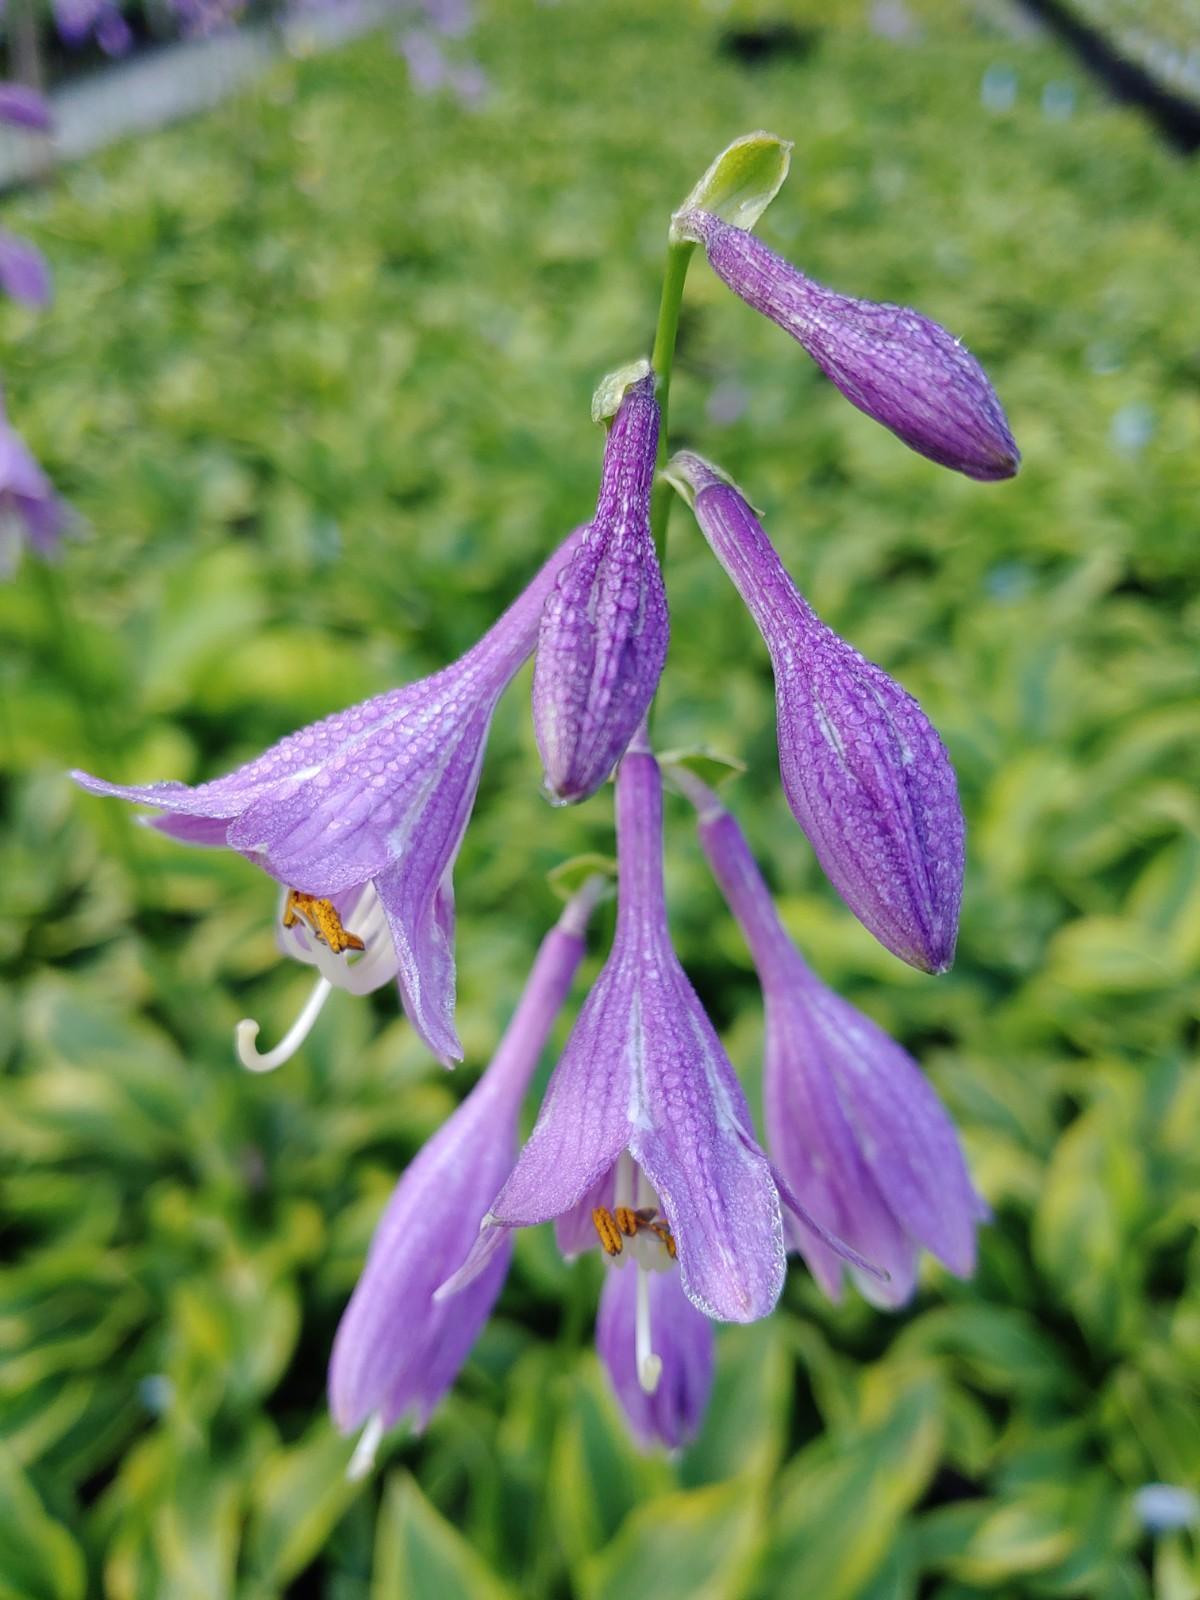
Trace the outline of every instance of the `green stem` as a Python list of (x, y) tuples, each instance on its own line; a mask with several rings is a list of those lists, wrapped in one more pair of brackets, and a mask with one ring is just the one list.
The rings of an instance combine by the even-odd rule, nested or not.
[[(689, 264), (695, 245), (689, 241), (673, 242), (669, 245), (651, 362), (657, 379), (657, 395), (661, 413), (657, 464), (660, 471), (669, 457), (669, 397), (682, 296)], [(654, 485), (651, 502), (651, 529), (660, 566), (665, 562), (668, 523), (674, 494), (670, 486), (660, 479)]]

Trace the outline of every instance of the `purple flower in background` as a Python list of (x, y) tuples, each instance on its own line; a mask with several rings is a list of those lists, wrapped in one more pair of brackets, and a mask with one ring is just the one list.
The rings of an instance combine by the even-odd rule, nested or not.
[[(195, 786), (172, 782), (136, 786), (116, 785), (76, 771), (74, 779), (91, 792), (157, 807), (163, 812), (151, 825), (183, 842), (229, 846), (260, 866), (289, 890), (284, 902), (284, 925), (301, 928), (306, 948), (323, 944), (330, 955), (312, 999), (285, 1044), (295, 1050), (332, 985), (361, 990), (386, 980), (393, 958), (405, 1012), (425, 1043), (446, 1064), (462, 1055), (453, 1020), (455, 991), (453, 867), (473, 805), (491, 719), (500, 695), (532, 649), (544, 599), (579, 541), (576, 533), (548, 560), (532, 583), (474, 647), (452, 665), (420, 681), (374, 698), (294, 733), (228, 776)], [(342, 923), (351, 906), (375, 930), (372, 944)]]
[(440, 1292), (450, 1294), (470, 1283), (511, 1229), (562, 1218), (578, 1243), (578, 1223), (589, 1214), (605, 1252), (614, 1259), (630, 1248), (641, 1271), (680, 1267), (684, 1292), (696, 1308), (715, 1320), (751, 1321), (769, 1314), (782, 1288), (785, 1264), (780, 1198), (770, 1166), (754, 1139), (744, 1093), (714, 1031), (673, 950), (667, 926), (662, 871), (662, 792), (658, 763), (644, 746), (626, 753), (617, 775), (618, 920), (610, 956), (579, 1017), (544, 1098), (536, 1125), (508, 1180), (490, 1208), (479, 1239), (463, 1268)]
[(128, 50), (132, 41), (132, 34), (118, 6), (111, 0), (51, 0), (56, 28), (64, 43), (73, 48), (81, 47), (94, 37), (100, 49), (110, 56), (122, 55)]
[(770, 652), (775, 677), (781, 778), (791, 809), (808, 836), (825, 873), (860, 920), (892, 952), (923, 971), (944, 972), (953, 961), (964, 868), (964, 828), (954, 772), (943, 744), (914, 698), (821, 622), (799, 593), (743, 495), (702, 458), (684, 451), (673, 458), (669, 476), (692, 503), (701, 529), (750, 610)]
[(596, 515), (547, 601), (540, 628), (533, 680), (534, 723), (549, 793), (562, 803), (586, 799), (607, 779), (649, 707), (665, 662), (669, 630), (665, 590), (650, 531), (649, 504), (660, 425), (653, 375), (648, 372), (627, 387), (606, 441)]
[(48, 559), (55, 555), (69, 520), (67, 508), (21, 438), (10, 425), (0, 404), (0, 578), (8, 577), (15, 570), (22, 546), (26, 545), (41, 558)]
[(46, 306), (52, 297), (52, 282), (49, 267), (43, 255), (35, 246), (16, 236), (0, 232), (0, 290), (19, 302), (35, 307)]
[[(644, 1450), (661, 1445), (674, 1452), (690, 1442), (698, 1430), (708, 1404), (713, 1381), (714, 1341), (712, 1323), (688, 1301), (675, 1271), (650, 1272), (630, 1269), (606, 1272), (596, 1324), (597, 1349), (633, 1437)], [(638, 1344), (651, 1341), (657, 1366), (653, 1388), (648, 1392), (638, 1360)]]
[(481, 1219), (512, 1166), (517, 1146), (517, 1115), (527, 1087), (585, 950), (584, 935), (591, 912), (606, 888), (603, 878), (594, 878), (578, 892), (542, 943), (520, 1002), (490, 1064), (478, 1084), (411, 1163), (397, 1185), (373, 1237), (365, 1268), (337, 1330), (329, 1372), (330, 1406), (338, 1428), (348, 1434), (366, 1426), (352, 1469), (356, 1474), (368, 1470), (381, 1434), (409, 1411), (422, 1429), (456, 1376), (499, 1294), (509, 1263), (511, 1240), (508, 1236), (477, 1279), (457, 1298), (434, 1303), (434, 1291), (463, 1259), (477, 1235)]
[(53, 125), (53, 115), (48, 101), (39, 91), (23, 84), (12, 82), (0, 82), (0, 121), (15, 127), (32, 131), (47, 132)]
[[(765, 1011), (764, 1107), (771, 1157), (807, 1210), (823, 1225), (889, 1274), (883, 1281), (851, 1270), (868, 1300), (892, 1308), (909, 1300), (915, 1286), (917, 1254), (924, 1247), (960, 1277), (974, 1270), (976, 1225), (990, 1214), (970, 1180), (953, 1124), (912, 1057), (871, 1020), (821, 982), (802, 959), (784, 928), (738, 824), (716, 796), (689, 772), (677, 771), (674, 780), (698, 808), (700, 841), (716, 878), (750, 948), (762, 987)], [(790, 1245), (800, 1251), (827, 1295), (836, 1301), (841, 1295), (843, 1262), (819, 1240), (788, 1220)]]
[(714, 272), (743, 300), (791, 334), (850, 402), (886, 427), (918, 453), (979, 480), (1005, 479), (1015, 474), (1021, 460), (1001, 404), (981, 366), (947, 330), (909, 308), (854, 299), (818, 285), (744, 229), (733, 226), (702, 210), (677, 214), (673, 224), (681, 237), (702, 243)]

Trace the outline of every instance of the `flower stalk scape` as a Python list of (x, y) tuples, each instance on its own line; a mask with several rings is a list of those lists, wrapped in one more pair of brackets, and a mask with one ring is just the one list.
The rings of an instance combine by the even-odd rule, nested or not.
[[(667, 653), (669, 623), (661, 560), (673, 495), (681, 494), (761, 632), (774, 668), (780, 770), (787, 799), (833, 887), (893, 954), (932, 974), (952, 963), (963, 880), (964, 829), (952, 765), (938, 734), (914, 699), (818, 618), (788, 574), (745, 497), (720, 470), (689, 449), (668, 458), (666, 416), (681, 298), (695, 245), (739, 297), (789, 330), (854, 404), (928, 459), (982, 480), (1011, 476), (1020, 460), (1001, 407), (981, 368), (945, 330), (916, 313), (823, 290), (751, 234), (788, 174), (790, 144), (756, 132), (721, 151), (672, 220), (654, 355), (612, 372), (597, 389), (592, 416), (607, 425), (594, 510), (476, 645), (448, 668), (299, 730), (231, 774), (207, 782), (119, 785), (77, 771), (83, 788), (155, 808), (150, 825), (183, 843), (233, 848), (277, 881), (279, 949), (317, 974), (309, 1000), (278, 1046), (260, 1054), (253, 1020), (238, 1026), (236, 1051), (251, 1070), (276, 1068), (299, 1050), (335, 988), (362, 995), (394, 980), (413, 1029), (446, 1066), (463, 1055), (455, 1028), (454, 865), (475, 801), (491, 720), (502, 692), (535, 649), (532, 720), (551, 803), (597, 803), (614, 771), (617, 904), (612, 947), (576, 1018), (523, 1148), (517, 1134), (530, 1081), (583, 958), (585, 929), (608, 880), (588, 876), (543, 942), (520, 1003), (484, 1075), (398, 1181), (337, 1334), (330, 1369), (330, 1404), (339, 1429), (361, 1435), (350, 1470), (365, 1473), (386, 1430), (406, 1419), (422, 1429), (450, 1387), (503, 1288), (518, 1230), (552, 1221), (564, 1256), (594, 1251), (606, 1266), (595, 1337), (614, 1398), (640, 1448), (682, 1449), (700, 1428), (713, 1378), (714, 1322), (744, 1323), (770, 1314), (782, 1291), (788, 1250), (799, 1252), (830, 1299), (844, 1293), (846, 1274), (875, 1305), (894, 1309), (913, 1296), (922, 1250), (958, 1276), (973, 1270), (978, 1225), (987, 1218), (948, 1116), (908, 1052), (823, 983), (793, 945), (735, 820), (684, 753), (672, 758), (669, 778), (696, 806), (702, 847), (759, 972), (765, 1015), (764, 1090), (767, 1148), (760, 1144), (741, 1082), (671, 944), (664, 882), (663, 779), (648, 728)], [(14, 450), (12, 503), (27, 519), (54, 515), (36, 470)]]

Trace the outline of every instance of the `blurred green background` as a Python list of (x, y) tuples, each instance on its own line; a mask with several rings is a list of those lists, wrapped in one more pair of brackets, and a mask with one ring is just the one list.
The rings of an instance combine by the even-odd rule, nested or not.
[[(1200, 197), (1195, 172), (1012, 13), (928, 0), (897, 7), (689, 7), (505, 0), (461, 44), (492, 82), (479, 107), (415, 92), (387, 34), (285, 66), (205, 119), (111, 150), (2, 207), (53, 259), (59, 298), (47, 315), (0, 308), (0, 359), (11, 417), (89, 525), (50, 583), (32, 561), (0, 593), (4, 832), (0, 846), (0, 1205), (0, 1594), (7, 1600), (460, 1597), (885, 1600), (986, 1595), (1182, 1600), (1200, 1593), (1195, 1536), (1144, 1532), (1131, 1497), (1147, 1481), (1200, 1485), (1200, 1075), (1195, 1060), (1200, 911), (1197, 492), (1200, 488)], [(649, 348), (667, 215), (725, 140), (759, 125), (796, 140), (793, 176), (759, 231), (819, 278), (855, 293), (915, 303), (963, 336), (994, 376), (1026, 458), (1015, 483), (984, 487), (931, 467), (845, 404), (791, 342), (693, 266), (674, 391), (673, 430), (740, 478), (821, 614), (917, 693), (952, 748), (969, 817), (970, 865), (958, 964), (943, 980), (915, 975), (876, 946), (825, 885), (777, 790), (769, 671), (757, 635), (687, 517), (676, 511), (667, 571), (675, 627), (658, 722), (663, 745), (706, 742), (749, 763), (731, 793), (812, 963), (916, 1052), (956, 1117), (995, 1217), (971, 1284), (930, 1269), (906, 1314), (827, 1306), (798, 1265), (770, 1322), (720, 1331), (718, 1389), (703, 1437), (678, 1461), (639, 1458), (627, 1442), (590, 1348), (597, 1264), (562, 1265), (546, 1229), (524, 1233), (499, 1312), (424, 1439), (393, 1438), (374, 1481), (350, 1486), (322, 1393), (331, 1335), (394, 1177), (486, 1062), (556, 902), (544, 874), (573, 852), (611, 849), (609, 799), (551, 814), (540, 797), (524, 674), (498, 714), (477, 811), (458, 866), (461, 1074), (433, 1067), (385, 990), (368, 1002), (337, 994), (301, 1055), (265, 1081), (234, 1064), (231, 1029), (247, 1013), (278, 1038), (310, 983), (275, 957), (275, 889), (240, 858), (172, 846), (61, 776), (74, 763), (126, 780), (215, 776), (306, 720), (438, 667), (468, 645), (593, 500), (601, 440), (587, 413), (598, 375)], [(755, 1097), (760, 1005), (745, 952), (706, 876), (684, 807), (671, 802), (668, 877), (677, 946)]]

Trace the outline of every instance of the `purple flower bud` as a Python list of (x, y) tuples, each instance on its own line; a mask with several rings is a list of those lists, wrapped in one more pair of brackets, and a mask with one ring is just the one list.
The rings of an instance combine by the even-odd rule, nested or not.
[[(713, 1385), (714, 1341), (712, 1323), (695, 1309), (682, 1290), (678, 1274), (672, 1271), (655, 1272), (632, 1266), (606, 1273), (596, 1324), (596, 1346), (634, 1439), (645, 1450), (660, 1445), (674, 1452), (690, 1442), (700, 1428)], [(657, 1363), (652, 1391), (647, 1391), (637, 1357), (639, 1341), (649, 1344)]]
[(52, 296), (52, 283), (49, 267), (42, 253), (26, 240), (0, 232), (0, 290), (19, 302), (30, 306), (41, 307), (49, 303)]
[(49, 131), (53, 125), (53, 117), (49, 103), (41, 93), (29, 86), (12, 82), (2, 82), (0, 86), (0, 121), (15, 127), (41, 132)]
[[(363, 916), (378, 901), (388, 928), (403, 1005), (415, 1029), (441, 1061), (462, 1057), (453, 1021), (455, 988), (453, 866), (474, 804), (488, 731), (498, 698), (531, 651), (546, 596), (579, 540), (573, 534), (487, 634), (457, 662), (426, 679), (374, 698), (299, 731), (226, 777), (193, 787), (171, 782), (137, 786), (115, 785), (76, 771), (72, 777), (91, 792), (158, 807), (165, 813), (153, 825), (186, 843), (226, 844), (263, 868), (291, 891), (284, 901), (284, 923), (302, 920), (338, 961), (324, 971), (324, 980), (340, 983), (333, 966), (345, 966), (345, 987), (363, 989), (358, 957), (378, 980), (387, 956), (342, 925), (339, 896), (352, 892)], [(361, 899), (368, 885), (376, 898)]]
[(895, 955), (926, 972), (944, 972), (953, 961), (964, 868), (964, 827), (953, 769), (941, 740), (913, 697), (821, 622), (798, 591), (742, 494), (700, 457), (684, 451), (675, 457), (669, 468), (673, 483), (691, 500), (702, 531), (752, 613), (770, 653), (775, 676), (780, 770), (786, 797), (829, 879), (865, 926)]
[(68, 510), (21, 438), (10, 426), (0, 405), (0, 579), (9, 576), (15, 569), (23, 542), (42, 559), (50, 559), (55, 555), (69, 520)]
[(587, 920), (605, 885), (597, 878), (580, 890), (542, 943), (520, 1002), (491, 1063), (477, 1085), (413, 1161), (399, 1181), (373, 1237), (365, 1268), (337, 1330), (329, 1372), (330, 1407), (338, 1427), (348, 1434), (368, 1424), (358, 1464), (365, 1470), (381, 1433), (410, 1411), (422, 1428), (456, 1376), (500, 1292), (511, 1252), (507, 1242), (460, 1298), (435, 1304), (433, 1293), (469, 1250), (484, 1214), (512, 1166), (517, 1144), (517, 1115), (529, 1081), (582, 958)]
[(659, 412), (651, 373), (628, 386), (607, 438), (596, 514), (546, 604), (539, 635), (533, 682), (534, 723), (549, 793), (562, 804), (586, 799), (607, 779), (651, 704), (665, 660), (669, 630), (665, 591), (650, 531), (649, 504), (658, 438)]
[[(662, 792), (658, 764), (643, 745), (624, 756), (617, 775), (618, 921), (610, 957), (580, 1014), (545, 1096), (536, 1125), (463, 1267), (438, 1293), (453, 1294), (474, 1280), (508, 1231), (573, 1214), (565, 1233), (576, 1240), (578, 1208), (587, 1198), (598, 1240), (611, 1258), (630, 1251), (646, 1269), (679, 1266), (684, 1292), (697, 1309), (716, 1320), (748, 1322), (769, 1314), (781, 1290), (785, 1266), (779, 1189), (773, 1172), (755, 1141), (745, 1095), (713, 1029), (672, 948), (667, 925), (662, 872)], [(818, 1230), (834, 1250), (840, 1243)]]
[[(883, 1282), (849, 1268), (868, 1300), (891, 1308), (903, 1304), (914, 1291), (918, 1250), (925, 1247), (958, 1276), (968, 1276), (974, 1269), (976, 1225), (990, 1214), (970, 1180), (953, 1125), (912, 1057), (871, 1020), (821, 982), (807, 966), (788, 936), (737, 823), (715, 795), (688, 772), (675, 779), (698, 807), (700, 838), (709, 863), (750, 947), (762, 986), (765, 1009), (764, 1107), (772, 1159), (805, 1208), (825, 1227), (889, 1274)], [(811, 1233), (794, 1227), (788, 1217), (790, 1246), (799, 1250), (830, 1299), (841, 1298), (843, 1261)]]
[(844, 296), (814, 282), (748, 232), (701, 210), (678, 214), (673, 223), (680, 236), (702, 242), (713, 270), (741, 298), (793, 336), (846, 398), (923, 456), (979, 480), (1013, 477), (1021, 461), (1002, 407), (980, 364), (947, 330), (911, 309)]

